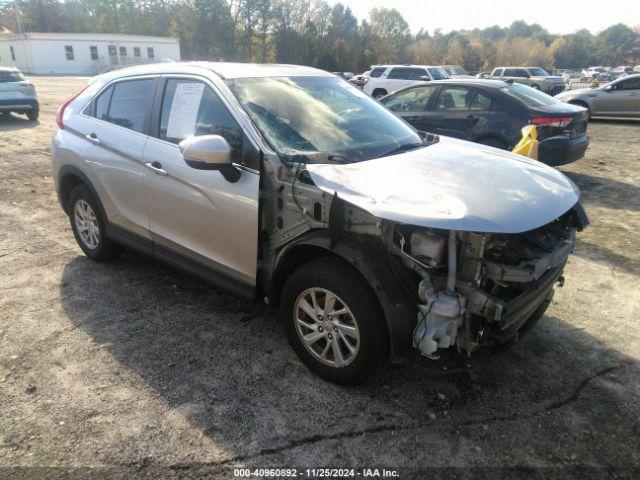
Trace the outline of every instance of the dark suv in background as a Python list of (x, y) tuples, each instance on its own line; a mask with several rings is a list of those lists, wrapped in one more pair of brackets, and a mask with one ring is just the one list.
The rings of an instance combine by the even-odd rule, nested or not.
[(540, 143), (539, 160), (550, 165), (560, 165), (570, 163), (583, 157), (590, 141), (586, 133), (589, 112), (583, 108), (561, 102), (546, 94), (525, 85), (492, 80), (443, 80), (409, 87), (387, 96), (379, 101), (419, 130), (455, 137), (503, 149), (512, 149), (522, 137), (521, 129), (530, 123), (537, 126)]

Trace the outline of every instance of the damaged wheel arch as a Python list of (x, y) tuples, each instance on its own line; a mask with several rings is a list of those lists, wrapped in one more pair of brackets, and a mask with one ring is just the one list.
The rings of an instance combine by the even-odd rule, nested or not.
[(333, 244), (328, 231), (309, 233), (283, 248), (277, 256), (275, 267), (268, 289), (269, 302), (278, 303), (283, 286), (290, 274), (303, 265), (318, 258), (325, 256), (339, 259), (356, 271), (368, 286), (377, 300), (379, 307), (383, 313), (389, 339), (389, 355), (392, 363), (405, 363), (409, 357), (409, 351), (411, 347), (411, 334), (414, 326), (417, 309), (414, 298), (401, 288), (389, 264), (388, 251), (381, 241), (377, 242), (369, 238), (364, 242), (360, 242), (350, 237), (344, 237)]

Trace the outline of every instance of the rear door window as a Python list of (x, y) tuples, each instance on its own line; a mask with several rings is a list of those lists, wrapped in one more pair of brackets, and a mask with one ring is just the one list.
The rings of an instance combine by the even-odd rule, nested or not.
[(436, 88), (435, 86), (425, 87), (413, 88), (409, 90), (401, 92), (389, 98), (385, 103), (388, 108), (398, 113), (407, 112), (421, 112), (427, 110), (428, 103)]
[(232, 158), (234, 162), (240, 162), (242, 158), (243, 133), (241, 128), (217, 94), (207, 85), (197, 80), (187, 79), (167, 79), (162, 105), (159, 134), (160, 139), (176, 144), (188, 137), (207, 135), (219, 135), (226, 139), (232, 149)]
[(436, 106), (436, 110), (441, 111), (462, 111), (469, 110), (474, 92), (473, 90), (465, 87), (450, 86), (442, 89), (438, 98)]
[[(118, 82), (111, 89), (109, 105), (106, 111), (106, 118), (104, 118), (105, 104), (101, 104), (101, 117), (96, 116), (109, 122), (141, 133), (145, 133), (146, 127), (146, 121), (149, 114), (153, 92), (154, 79), (143, 79)], [(98, 102), (96, 105), (96, 114), (98, 109)], [(102, 100), (103, 94), (98, 100)], [(108, 101), (105, 97), (104, 102)]]
[(480, 91), (476, 91), (476, 94), (471, 104), (470, 110), (479, 111), (486, 111), (491, 109), (492, 99), (488, 96)]
[(390, 72), (387, 77), (389, 79), (397, 79), (406, 80), (410, 78), (411, 72), (412, 69), (404, 67), (396, 67), (398, 68), (393, 68)]

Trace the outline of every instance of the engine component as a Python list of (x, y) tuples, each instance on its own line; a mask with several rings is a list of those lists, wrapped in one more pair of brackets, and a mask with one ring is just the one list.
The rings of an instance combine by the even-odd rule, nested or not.
[(427, 265), (432, 266), (440, 264), (443, 256), (445, 245), (445, 238), (430, 232), (423, 230), (415, 230), (410, 237), (410, 247), (411, 255)]
[(447, 348), (455, 343), (458, 330), (463, 322), (464, 303), (461, 298), (443, 291), (435, 293), (430, 288), (425, 294), (427, 298), (427, 305), (418, 305), (418, 321), (414, 331), (413, 344), (423, 355), (433, 358), (438, 348)]

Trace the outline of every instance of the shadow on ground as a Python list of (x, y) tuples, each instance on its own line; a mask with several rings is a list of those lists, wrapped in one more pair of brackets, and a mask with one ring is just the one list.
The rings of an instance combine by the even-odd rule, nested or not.
[[(628, 449), (606, 439), (622, 428), (633, 411), (628, 397), (619, 392), (618, 378), (638, 369), (637, 362), (612, 350), (584, 332), (556, 317), (546, 317), (519, 344), (478, 371), (438, 376), (411, 366), (388, 367), (370, 384), (353, 390), (329, 384), (307, 372), (290, 348), (276, 315), (262, 306), (216, 290), (140, 256), (127, 252), (123, 261), (110, 264), (96, 264), (81, 256), (66, 264), (60, 284), (64, 310), (72, 323), (109, 351), (115, 360), (130, 370), (203, 433), (226, 451), (229, 457), (210, 463), (207, 468), (221, 468), (234, 463), (263, 466), (273, 457), (301, 460), (301, 448), (321, 449), (326, 441), (352, 439), (376, 439), (360, 458), (385, 458), (383, 453), (395, 450), (406, 435), (414, 452), (402, 452), (417, 466), (431, 455), (417, 437), (439, 431), (441, 446), (456, 446), (461, 430), (516, 421), (507, 434), (512, 440), (522, 434), (536, 441), (527, 431), (561, 409), (569, 409), (556, 428), (554, 421), (541, 442), (567, 446), (590, 462), (603, 465), (629, 462)], [(321, 465), (338, 465), (355, 457), (342, 447), (323, 453)], [(461, 457), (441, 458), (444, 463), (451, 461), (468, 462), (461, 452)], [(591, 442), (577, 442), (581, 435), (592, 435)], [(120, 458), (106, 458), (102, 460), (118, 465)], [(578, 418), (575, 424), (565, 419)]]
[(580, 189), (582, 193), (582, 201), (588, 203), (607, 208), (635, 211), (640, 211), (640, 188), (631, 184), (614, 179), (590, 175), (588, 174), (568, 171), (563, 173), (573, 181)]
[(26, 116), (13, 114), (5, 114), (0, 116), (0, 132), (4, 132), (20, 130), (37, 127), (40, 123), (37, 121), (31, 121), (26, 118)]

